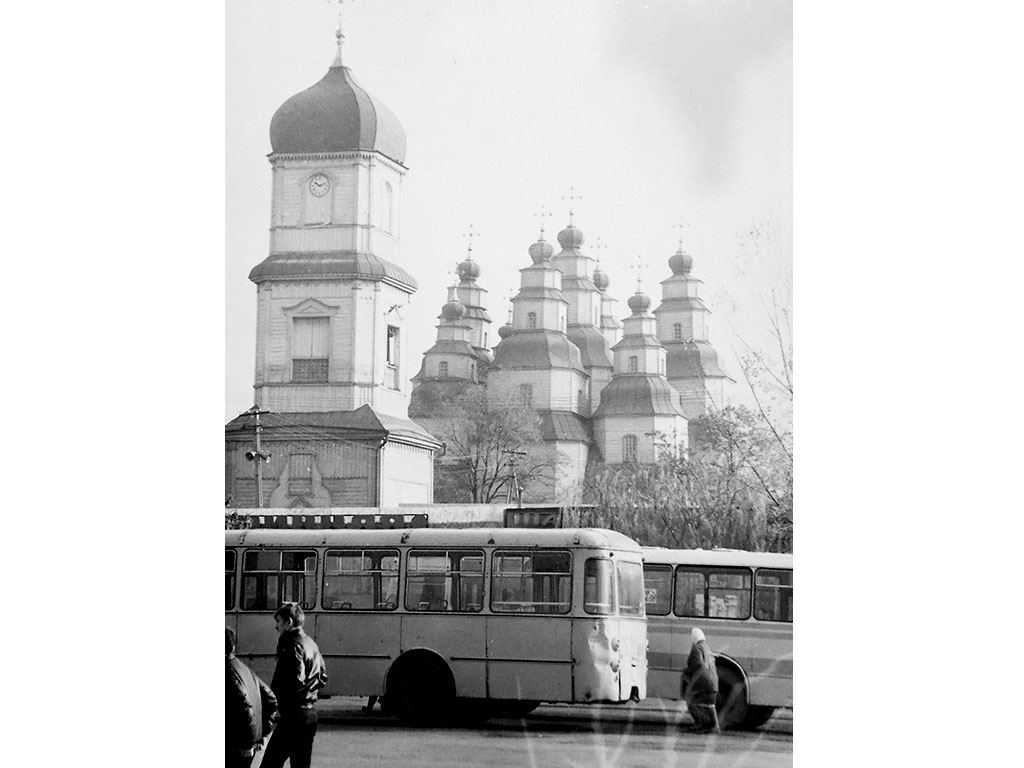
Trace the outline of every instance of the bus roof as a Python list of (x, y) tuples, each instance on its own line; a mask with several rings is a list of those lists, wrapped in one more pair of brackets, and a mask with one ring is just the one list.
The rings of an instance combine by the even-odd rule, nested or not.
[(781, 553), (757, 552), (729, 549), (672, 549), (652, 547), (641, 547), (645, 563), (736, 566), (761, 567), (793, 569), (793, 554)]
[(634, 540), (618, 532), (604, 529), (571, 529), (480, 528), (450, 529), (241, 529), (224, 531), (227, 546), (387, 546), (481, 546), (489, 544), (505, 547), (595, 547), (629, 551), (639, 554), (641, 548)]

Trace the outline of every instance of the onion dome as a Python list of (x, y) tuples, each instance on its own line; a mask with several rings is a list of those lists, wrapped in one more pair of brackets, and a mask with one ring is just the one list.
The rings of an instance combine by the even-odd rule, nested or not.
[(460, 262), (457, 267), (457, 273), (461, 281), (472, 281), (479, 277), (481, 270), (479, 264), (470, 257), (467, 257), (464, 261)]
[(442, 307), (442, 315), (445, 320), (457, 320), (461, 319), (465, 312), (465, 306), (457, 299), (452, 299)]
[(607, 274), (598, 267), (595, 268), (592, 279), (599, 291), (604, 292), (610, 284), (610, 280)]
[(634, 314), (641, 314), (647, 311), (651, 304), (651, 300), (647, 295), (640, 292), (637, 292), (627, 300), (627, 304)]
[(669, 266), (674, 274), (686, 274), (691, 271), (693, 263), (693, 259), (690, 255), (686, 253), (680, 248), (669, 260)]
[(529, 253), (534, 264), (539, 264), (550, 259), (553, 254), (553, 248), (550, 243), (546, 242), (541, 238), (529, 247)]
[(273, 115), (270, 127), (270, 136), (273, 153), (321, 153), (363, 150), (378, 152), (400, 164), (404, 163), (406, 152), (406, 136), (401, 124), (391, 111), (356, 82), (348, 69), (337, 60), (319, 82), (286, 100)]
[(584, 236), (581, 230), (570, 224), (558, 234), (557, 239), (560, 245), (564, 250), (577, 249), (584, 243)]
[(504, 339), (509, 336), (512, 332), (512, 325), (506, 324), (501, 326), (498, 330), (498, 334), (501, 339)]

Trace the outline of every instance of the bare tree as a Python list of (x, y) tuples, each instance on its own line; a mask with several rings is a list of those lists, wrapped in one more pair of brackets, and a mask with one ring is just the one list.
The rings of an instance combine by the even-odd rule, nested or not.
[(540, 441), (540, 418), (517, 392), (500, 397), (489, 396), (484, 385), (475, 384), (468, 386), (452, 398), (440, 404), (434, 433), (446, 446), (445, 455), (439, 458), (435, 467), (435, 499), (440, 502), (490, 503), (515, 493), (513, 477), (524, 487), (548, 469), (547, 462), (530, 461), (527, 447)]

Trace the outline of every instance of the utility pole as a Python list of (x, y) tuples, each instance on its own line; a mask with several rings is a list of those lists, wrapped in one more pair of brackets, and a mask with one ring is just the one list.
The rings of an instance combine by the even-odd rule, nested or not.
[(245, 456), (247, 460), (255, 462), (255, 468), (257, 495), (257, 508), (263, 508), (263, 503), (262, 463), (269, 460), (272, 455), (263, 451), (261, 445), (261, 436), (262, 426), (260, 422), (260, 415), (268, 413), (270, 411), (260, 409), (257, 404), (244, 413), (254, 416), (255, 420), (255, 451), (246, 451)]
[(522, 490), (518, 480), (516, 468), (517, 457), (527, 455), (525, 451), (506, 450), (502, 452), (509, 456), (509, 461), (512, 473), (512, 485), (509, 489), (506, 500), (508, 504), (511, 500), (511, 495), (514, 489), (516, 494), (518, 507), (522, 509)]

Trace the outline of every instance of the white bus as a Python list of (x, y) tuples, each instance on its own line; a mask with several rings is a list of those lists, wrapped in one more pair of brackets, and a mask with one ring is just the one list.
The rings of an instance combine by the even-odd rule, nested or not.
[(323, 695), (382, 696), (385, 709), (411, 721), (435, 720), (457, 711), (525, 713), (541, 702), (618, 703), (644, 698), (646, 687), (646, 630), (640, 546), (617, 532), (595, 529), (419, 529), (400, 530), (283, 530), (255, 529), (226, 531), (226, 623), (238, 633), (237, 655), (268, 680), (274, 668), (277, 638), (272, 615), (281, 602), (299, 602), (306, 615), (304, 630), (316, 640), (328, 666), (329, 681)]
[(777, 707), (793, 707), (793, 567), (791, 554), (763, 553), (734, 550), (678, 550), (643, 547), (645, 598), (649, 637), (647, 694), (652, 697), (675, 699), (681, 698), (681, 676), (690, 648), (690, 629), (701, 627), (716, 658), (719, 686), (718, 710), (722, 727), (755, 728), (767, 721)]

